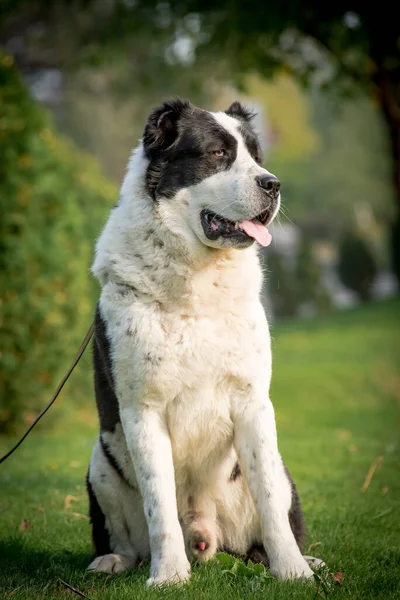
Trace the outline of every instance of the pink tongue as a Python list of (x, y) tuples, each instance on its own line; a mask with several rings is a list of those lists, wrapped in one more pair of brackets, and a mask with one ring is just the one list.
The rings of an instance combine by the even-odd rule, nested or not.
[(256, 219), (252, 220), (247, 220), (239, 223), (239, 227), (249, 236), (255, 239), (261, 246), (266, 247), (270, 245), (272, 238), (267, 228), (263, 225)]

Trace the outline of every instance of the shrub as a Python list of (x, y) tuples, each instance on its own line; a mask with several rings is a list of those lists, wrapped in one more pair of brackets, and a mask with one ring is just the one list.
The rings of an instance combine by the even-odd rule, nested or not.
[(285, 262), (282, 256), (270, 247), (266, 253), (267, 275), (267, 288), (269, 296), (271, 300), (274, 314), (277, 318), (284, 317), (290, 317), (296, 315), (298, 303), (296, 295), (296, 283), (294, 274), (292, 270)]
[(338, 271), (339, 276), (343, 284), (355, 292), (363, 303), (371, 298), (372, 287), (377, 271), (376, 262), (368, 244), (358, 235), (352, 232), (347, 232), (342, 239), (339, 248)]
[(43, 111), (32, 101), (17, 74), (11, 56), (0, 54), (0, 309), (1, 336), (0, 409), (0, 431), (12, 431), (25, 413), (38, 410), (45, 403), (72, 359), (92, 319), (98, 288), (89, 273), (95, 239), (110, 209), (116, 200), (116, 189), (101, 174), (96, 162), (77, 150), (72, 143), (56, 135)]
[(297, 299), (299, 303), (307, 303), (311, 304), (316, 312), (328, 312), (331, 308), (331, 301), (329, 296), (323, 285), (322, 274), (322, 270), (314, 255), (312, 241), (307, 235), (302, 235), (300, 242), (296, 262), (295, 272), (296, 290)]

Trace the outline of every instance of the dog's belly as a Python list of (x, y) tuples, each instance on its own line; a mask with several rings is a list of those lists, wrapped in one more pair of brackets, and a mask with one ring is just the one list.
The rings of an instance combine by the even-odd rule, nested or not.
[(198, 481), (211, 476), (223, 463), (231, 452), (233, 437), (233, 424), (230, 414), (230, 399), (226, 392), (209, 383), (203, 385), (201, 389), (192, 389), (184, 388), (181, 394), (167, 406), (166, 415), (172, 446), (174, 465), (178, 478), (187, 478), (192, 481)]

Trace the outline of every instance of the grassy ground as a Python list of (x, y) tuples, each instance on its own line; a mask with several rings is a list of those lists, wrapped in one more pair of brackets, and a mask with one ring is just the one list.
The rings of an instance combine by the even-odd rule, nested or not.
[[(329, 592), (329, 596), (347, 600), (400, 598), (400, 457), (399, 446), (400, 380), (398, 365), (400, 354), (400, 303), (390, 301), (320, 320), (282, 325), (273, 330), (275, 365), (272, 394), (276, 409), (281, 451), (297, 483), (305, 511), (309, 532), (307, 545), (311, 554), (323, 557), (333, 571), (344, 572), (342, 584)], [(34, 432), (23, 446), (0, 470), (0, 598), (22, 599), (79, 597), (64, 587), (62, 579), (92, 599), (193, 598), (226, 600), (243, 598), (300, 599), (319, 597), (316, 585), (301, 583), (284, 583), (268, 580), (263, 584), (244, 578), (230, 579), (216, 562), (194, 568), (190, 583), (179, 588), (149, 591), (145, 588), (148, 566), (117, 576), (85, 573), (91, 551), (84, 477), (97, 426), (94, 410), (86, 408), (64, 416), (52, 430)], [(361, 488), (374, 461), (378, 465), (365, 492)], [(8, 448), (11, 441), (1, 440), (0, 454)], [(63, 405), (53, 411), (66, 411), (68, 395)]]

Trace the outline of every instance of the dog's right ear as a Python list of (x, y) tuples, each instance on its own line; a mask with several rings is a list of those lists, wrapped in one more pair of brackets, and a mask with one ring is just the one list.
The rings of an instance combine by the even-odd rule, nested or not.
[(167, 149), (175, 140), (178, 134), (178, 123), (184, 111), (194, 108), (190, 102), (178, 99), (173, 99), (164, 102), (161, 106), (156, 108), (149, 116), (145, 129), (143, 137), (143, 143), (146, 154), (150, 155), (155, 151), (161, 151)]

